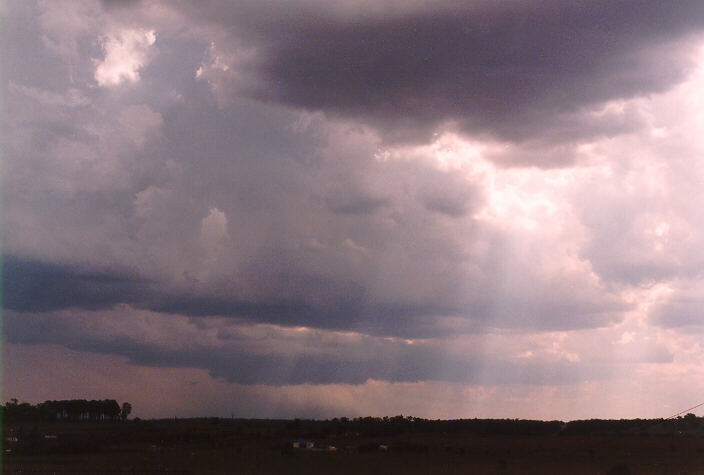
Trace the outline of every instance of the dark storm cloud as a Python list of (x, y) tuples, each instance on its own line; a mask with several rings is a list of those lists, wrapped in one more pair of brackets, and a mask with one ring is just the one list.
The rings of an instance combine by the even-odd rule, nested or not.
[(321, 356), (303, 356), (289, 359), (266, 356), (239, 355), (220, 360), (204, 359), (212, 375), (235, 383), (252, 384), (299, 384), (303, 383), (326, 384), (334, 383), (359, 384), (371, 379), (393, 382), (413, 382), (433, 380), (452, 382), (491, 384), (566, 384), (580, 381), (585, 376), (577, 370), (578, 365), (562, 362), (551, 365), (544, 365), (482, 360), (467, 361), (454, 359), (435, 351), (408, 349), (399, 354), (386, 355), (382, 353), (380, 358), (372, 360), (360, 360), (329, 355)]
[[(321, 306), (311, 300), (287, 301), (242, 301), (234, 298), (170, 296), (161, 295), (154, 299), (136, 304), (141, 308), (166, 313), (176, 313), (195, 317), (224, 316), (255, 322), (270, 323), (288, 326), (303, 326), (333, 330), (354, 330), (373, 335), (413, 337), (432, 337), (443, 336), (459, 331), (463, 333), (483, 330), (484, 326), (519, 329), (568, 330), (606, 326), (621, 320), (618, 312), (627, 309), (626, 305), (613, 302), (592, 303), (583, 301), (556, 303), (525, 300), (514, 300), (499, 304), (495, 302), (477, 302), (473, 305), (462, 306), (432, 302), (425, 305), (408, 303), (391, 304), (370, 300), (358, 294), (346, 299), (338, 299)], [(462, 325), (457, 328), (442, 328), (441, 323), (443, 318), (454, 318), (462, 320)], [(311, 292), (315, 292), (315, 287), (310, 287)]]
[(149, 283), (144, 280), (110, 271), (92, 271), (70, 266), (60, 265), (5, 255), (2, 261), (2, 298), (3, 308), (23, 312), (41, 312), (73, 307), (88, 309), (108, 308), (118, 303), (142, 300), (147, 293)]
[(368, 301), (359, 293), (359, 289), (351, 289), (350, 297), (331, 302), (326, 305), (317, 305), (311, 300), (290, 301), (273, 298), (266, 301), (245, 301), (232, 298), (219, 298), (215, 296), (175, 296), (159, 297), (151, 301), (144, 302), (139, 306), (153, 311), (179, 314), (197, 317), (222, 316), (237, 318), (248, 321), (270, 323), (288, 326), (309, 326), (315, 328), (342, 330), (356, 329), (378, 335), (416, 334), (415, 327), (422, 323), (423, 317), (453, 313), (458, 310), (447, 307), (427, 307), (398, 304), (394, 306), (381, 304)]
[[(88, 310), (107, 309), (123, 304), (164, 314), (175, 314), (193, 317), (229, 317), (238, 321), (276, 324), (286, 326), (302, 326), (332, 330), (352, 330), (372, 335), (416, 337), (437, 337), (457, 332), (472, 333), (487, 325), (520, 329), (539, 329), (564, 330), (607, 325), (619, 319), (617, 312), (627, 307), (616, 301), (591, 302), (565, 296), (564, 300), (544, 301), (518, 296), (506, 296), (501, 303), (492, 298), (479, 298), (469, 303), (450, 303), (435, 299), (425, 302), (389, 302), (373, 296), (360, 284), (324, 289), (332, 283), (315, 280), (303, 284), (302, 290), (314, 294), (306, 298), (285, 298), (275, 293), (256, 298), (245, 298), (235, 295), (222, 296), (213, 291), (197, 294), (186, 291), (175, 292), (142, 278), (109, 271), (87, 271), (80, 268), (6, 256), (3, 271), (3, 308), (19, 312), (45, 312), (71, 308)], [(459, 327), (443, 328), (442, 321), (449, 317), (462, 322)], [(329, 298), (321, 300), (314, 295), (329, 294)], [(298, 282), (306, 280), (302, 275), (293, 278)]]
[[(440, 381), (489, 384), (564, 384), (578, 382), (587, 374), (594, 378), (604, 377), (603, 367), (589, 367), (563, 360), (544, 362), (515, 360), (497, 354), (482, 355), (475, 350), (465, 351), (461, 357), (447, 353), (440, 346), (383, 341), (338, 344), (331, 348), (320, 343), (293, 354), (263, 353), (240, 348), (236, 339), (226, 346), (189, 345), (185, 348), (172, 348), (166, 342), (140, 340), (137, 334), (112, 335), (110, 329), (98, 333), (87, 331), (79, 318), (63, 315), (40, 314), (34, 315), (9, 312), (5, 320), (6, 340), (11, 343), (28, 344), (60, 344), (74, 350), (123, 356), (135, 364), (156, 367), (205, 368), (215, 377), (242, 384), (329, 384), (333, 383), (360, 384), (370, 379), (394, 382)], [(134, 322), (126, 317), (125, 326)], [(280, 344), (285, 345), (287, 340), (281, 340)]]
[(488, 132), (513, 140), (522, 140), (549, 129), (552, 141), (612, 132), (591, 121), (585, 122), (571, 114), (604, 101), (663, 91), (683, 78), (691, 64), (686, 52), (676, 42), (704, 25), (704, 4), (698, 1), (661, 2), (644, 0), (632, 2), (597, 1), (475, 2), (456, 7), (372, 15), (344, 16), (299, 14), (265, 20), (256, 34), (261, 54), (255, 95), (259, 98), (361, 119), (387, 130), (411, 128), (414, 134), (434, 129), (446, 121), (457, 121), (464, 130)]
[(175, 294), (160, 290), (145, 279), (109, 271), (93, 271), (70, 266), (25, 259), (14, 256), (4, 256), (2, 277), (3, 309), (19, 312), (46, 312), (70, 308), (92, 310), (112, 308), (117, 304), (127, 304), (161, 313), (178, 314), (196, 317), (226, 316), (245, 321), (273, 323), (289, 326), (302, 325), (330, 329), (361, 329), (377, 334), (418, 333), (410, 328), (422, 323), (413, 321), (429, 315), (456, 312), (456, 308), (426, 307), (406, 305), (385, 306), (366, 301), (358, 289), (349, 289), (348, 298), (320, 306), (308, 300), (286, 300), (272, 296), (261, 301), (239, 299), (233, 296)]

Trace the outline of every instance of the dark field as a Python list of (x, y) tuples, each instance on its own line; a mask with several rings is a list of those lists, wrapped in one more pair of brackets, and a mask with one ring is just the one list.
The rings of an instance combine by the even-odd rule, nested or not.
[[(667, 421), (579, 421), (566, 424), (551, 422), (471, 420), (459, 421), (428, 421), (397, 417), (388, 419), (366, 419), (322, 421), (293, 421), (206, 419), (112, 422), (49, 422), (6, 424), (3, 428), (3, 473), (247, 473), (354, 474), (361, 473), (452, 474), (456, 473), (523, 474), (575, 473), (580, 474), (704, 474), (704, 419), (689, 417)], [(293, 448), (293, 441), (313, 443), (313, 448)]]

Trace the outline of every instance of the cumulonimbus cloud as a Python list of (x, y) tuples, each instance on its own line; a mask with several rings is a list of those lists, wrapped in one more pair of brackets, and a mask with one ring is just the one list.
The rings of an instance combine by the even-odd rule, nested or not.
[[(610, 100), (660, 92), (682, 80), (693, 64), (683, 42), (704, 25), (704, 7), (697, 1), (679, 2), (676, 8), (665, 7), (659, 2), (644, 0), (628, 4), (604, 1), (472, 2), (434, 7), (423, 5), (361, 14), (362, 6), (351, 3), (344, 8), (301, 8), (298, 14), (284, 7), (282, 15), (252, 15), (255, 24), (241, 29), (240, 36), (258, 46), (257, 82), (249, 92), (260, 99), (362, 120), (404, 140), (419, 140), (449, 122), (470, 133), (487, 133), (511, 140), (526, 141), (552, 128), (553, 141), (612, 133), (587, 120), (580, 120), (580, 113)], [(227, 15), (220, 6), (224, 18), (233, 18), (236, 7)]]

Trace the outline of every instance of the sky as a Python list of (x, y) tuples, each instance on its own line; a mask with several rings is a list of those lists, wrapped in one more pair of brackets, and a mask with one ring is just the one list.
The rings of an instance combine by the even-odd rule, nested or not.
[(2, 203), (2, 398), (32, 402), (76, 398), (129, 400), (135, 417), (209, 416), (315, 418), (402, 414), (430, 418), (519, 418), (556, 419), (666, 417), (704, 401), (704, 120), (704, 3), (697, 0), (570, 1), (282, 0), (200, 1), (10, 0), (0, 3)]

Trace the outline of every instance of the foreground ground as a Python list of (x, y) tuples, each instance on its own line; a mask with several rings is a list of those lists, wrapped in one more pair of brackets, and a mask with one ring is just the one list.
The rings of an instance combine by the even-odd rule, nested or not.
[[(597, 474), (704, 474), (704, 424), (700, 425), (698, 420), (690, 421), (687, 431), (673, 426), (664, 427), (645, 421), (634, 427), (580, 430), (538, 430), (528, 434), (517, 431), (451, 427), (402, 425), (390, 430), (388, 425), (366, 426), (343, 425), (319, 427), (312, 422), (288, 421), (240, 421), (210, 419), (109, 423), (29, 423), (4, 426), (3, 473), (226, 473), (263, 474), (272, 473), (329, 474), (385, 473), (424, 474), (484, 473), (491, 474), (547, 474), (554, 473)], [(293, 441), (303, 447), (313, 444), (312, 448), (293, 448)]]

